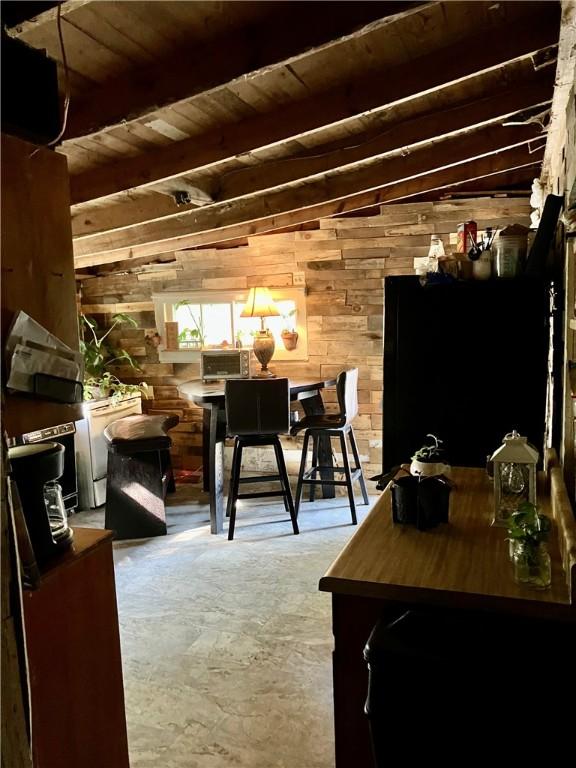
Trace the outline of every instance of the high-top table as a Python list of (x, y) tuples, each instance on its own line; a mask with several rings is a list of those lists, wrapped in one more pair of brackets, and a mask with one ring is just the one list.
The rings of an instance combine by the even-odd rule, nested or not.
[(553, 519), (553, 528), (548, 545), (552, 563), (552, 583), (550, 589), (539, 591), (514, 582), (505, 529), (491, 526), (493, 503), (493, 486), (483, 469), (453, 468), (455, 485), (450, 497), (450, 522), (425, 532), (392, 522), (390, 490), (389, 486), (319, 583), (320, 591), (331, 592), (334, 636), (333, 668), (336, 762), (336, 768), (369, 768), (372, 764), (368, 720), (364, 713), (368, 676), (363, 650), (373, 627), (380, 618), (393, 620), (406, 610), (424, 606), (427, 611), (473, 611), (498, 616), (576, 623), (576, 525), (559, 466), (550, 469), (549, 483), (543, 476), (538, 498), (538, 508)]
[[(204, 409), (203, 420), (203, 468), (204, 490), (209, 493), (211, 532), (215, 535), (223, 530), (224, 512), (224, 442), (226, 437), (225, 400), (224, 382), (205, 383), (201, 380), (193, 380), (182, 384), (178, 387), (180, 395)], [(305, 415), (319, 415), (325, 412), (320, 390), (337, 384), (334, 378), (325, 379), (302, 379), (290, 381), (290, 397), (292, 401), (301, 400)], [(328, 467), (332, 465), (332, 455), (329, 438), (321, 438), (319, 445), (319, 459), (321, 464)], [(322, 486), (323, 498), (330, 498), (334, 496), (334, 487), (327, 484)]]

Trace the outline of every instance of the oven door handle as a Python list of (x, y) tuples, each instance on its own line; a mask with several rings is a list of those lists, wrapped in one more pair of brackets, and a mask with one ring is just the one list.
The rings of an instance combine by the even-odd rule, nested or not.
[(107, 406), (104, 408), (97, 411), (92, 411), (91, 418), (94, 419), (109, 416), (112, 412), (114, 415), (123, 413), (134, 408), (134, 403), (130, 403), (121, 408), (117, 406), (111, 405)]

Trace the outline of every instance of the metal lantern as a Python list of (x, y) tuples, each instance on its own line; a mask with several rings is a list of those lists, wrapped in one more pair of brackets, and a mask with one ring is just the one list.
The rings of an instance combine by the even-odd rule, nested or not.
[(527, 442), (527, 438), (520, 435), (515, 429), (504, 437), (503, 445), (494, 452), (491, 458), (494, 468), (494, 499), (495, 503), (493, 524), (505, 526), (511, 513), (517, 510), (520, 505), (526, 501), (536, 505), (536, 467), (538, 459), (538, 451)]

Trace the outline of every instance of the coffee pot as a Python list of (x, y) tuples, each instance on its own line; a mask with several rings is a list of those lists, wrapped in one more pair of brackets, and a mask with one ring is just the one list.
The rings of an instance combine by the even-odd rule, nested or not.
[(17, 486), (32, 547), (37, 561), (42, 564), (59, 552), (70, 546), (74, 532), (69, 528), (61, 488), (57, 480), (62, 476), (64, 469), (64, 446), (58, 443), (47, 442), (22, 445), (10, 448), (8, 454), (14, 480)]

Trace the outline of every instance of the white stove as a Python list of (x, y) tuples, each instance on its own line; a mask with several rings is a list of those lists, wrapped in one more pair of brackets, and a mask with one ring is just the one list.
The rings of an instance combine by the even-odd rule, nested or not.
[(76, 450), (79, 503), (81, 509), (95, 508), (105, 503), (106, 499), (107, 445), (103, 435), (105, 427), (112, 422), (123, 417), (142, 413), (141, 398), (140, 393), (117, 400), (110, 398), (85, 402), (83, 406), (84, 418), (76, 423)]

